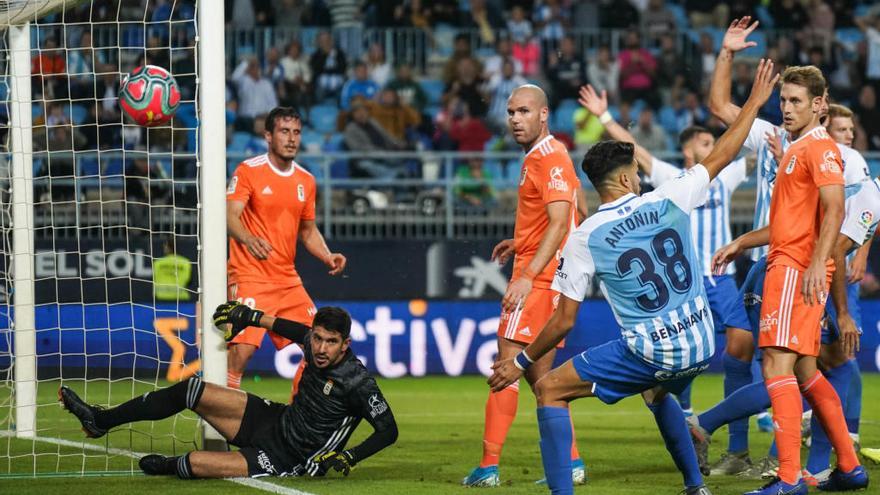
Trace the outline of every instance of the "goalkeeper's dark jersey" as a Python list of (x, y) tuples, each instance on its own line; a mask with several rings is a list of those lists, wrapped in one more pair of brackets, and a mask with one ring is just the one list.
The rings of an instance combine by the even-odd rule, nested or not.
[[(378, 433), (392, 429), (396, 430), (396, 424), (391, 411), (376, 382), (365, 367), (349, 348), (340, 363), (333, 367), (321, 369), (313, 365), (310, 344), (310, 335), (306, 335), (303, 347), (305, 360), (308, 364), (302, 375), (298, 391), (292, 404), (286, 407), (281, 417), (281, 424), (285, 442), (291, 451), (303, 460), (304, 474), (316, 475), (320, 468), (313, 460), (322, 454), (332, 451), (341, 451), (361, 420), (365, 418)], [(358, 455), (358, 448), (353, 449), (356, 462), (371, 454), (369, 446), (363, 445), (365, 451)]]

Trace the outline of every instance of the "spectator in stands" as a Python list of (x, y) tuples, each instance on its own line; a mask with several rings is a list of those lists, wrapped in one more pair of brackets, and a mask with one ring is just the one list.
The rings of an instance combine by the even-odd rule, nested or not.
[(659, 40), (662, 35), (676, 32), (676, 20), (674, 14), (665, 5), (665, 0), (649, 0), (645, 9), (641, 14), (641, 31), (645, 33), (649, 40)]
[(461, 33), (455, 36), (453, 54), (447, 61), (443, 69), (443, 80), (445, 84), (450, 85), (459, 75), (463, 60), (469, 61), (478, 67), (477, 75), (482, 73), (482, 66), (478, 59), (476, 59), (472, 53), (470, 38), (468, 34)]
[(854, 112), (859, 116), (859, 121), (864, 129), (868, 143), (868, 148), (873, 151), (880, 150), (880, 109), (877, 104), (876, 91), (872, 85), (867, 84), (860, 89), (857, 105), (853, 108)]
[(466, 164), (457, 166), (455, 175), (456, 185), (454, 189), (457, 205), (469, 209), (488, 209), (496, 204), (495, 191), (492, 185), (495, 179), (491, 173), (484, 168), (482, 158), (469, 158)]
[(347, 70), (347, 59), (342, 50), (335, 46), (331, 31), (322, 31), (317, 38), (317, 48), (313, 53), (309, 61), (314, 83), (315, 99), (319, 101), (337, 97), (344, 83)]
[(626, 48), (619, 53), (618, 58), (620, 70), (620, 76), (619, 83), (621, 99), (631, 102), (642, 98), (654, 107), (659, 107), (659, 99), (656, 91), (655, 82), (657, 64), (656, 60), (649, 51), (641, 47), (641, 40), (638, 31), (632, 30), (626, 34), (625, 44)]
[(515, 67), (512, 59), (503, 61), (501, 73), (494, 76), (488, 83), (487, 87), (491, 100), (489, 112), (487, 117), (491, 128), (499, 134), (503, 134), (507, 126), (507, 102), (514, 89), (528, 82), (525, 79), (515, 73)]
[(606, 91), (609, 102), (613, 104), (618, 102), (619, 72), (619, 65), (617, 61), (612, 58), (609, 46), (603, 44), (597, 49), (595, 57), (588, 66), (588, 79), (597, 92)]
[(695, 29), (699, 29), (707, 27), (725, 28), (729, 22), (730, 16), (730, 9), (726, 2), (708, 2), (704, 0), (685, 0), (684, 5), (689, 16), (691, 27)]
[(774, 21), (775, 25), (774, 27), (778, 29), (800, 29), (804, 27), (808, 24), (808, 18), (807, 11), (799, 0), (778, 0), (769, 3), (768, 10)]
[(428, 101), (428, 96), (420, 84), (412, 78), (412, 68), (407, 64), (400, 64), (397, 68), (396, 78), (390, 81), (385, 88), (393, 90), (397, 93), (398, 98), (402, 105), (410, 106), (420, 113), (423, 113)]
[(70, 95), (72, 99), (83, 99), (95, 97), (95, 76), (96, 68), (93, 63), (93, 59), (98, 58), (92, 48), (92, 37), (90, 32), (84, 32), (80, 38), (78, 47), (67, 51), (66, 70), (69, 77), (70, 89)]
[(867, 54), (865, 62), (867, 81), (874, 86), (875, 90), (880, 89), (880, 7), (875, 7), (868, 12), (865, 16), (855, 19), (855, 22), (865, 35), (866, 39), (866, 48)]
[(692, 84), (694, 89), (699, 86), (699, 81), (692, 81), (695, 77), (699, 80), (699, 74), (693, 75), (680, 52), (676, 49), (675, 40), (671, 34), (664, 34), (660, 36), (660, 50), (658, 56), (657, 86), (664, 104), (671, 102), (673, 95), (677, 94), (685, 85)]
[(483, 81), (480, 77), (480, 69), (473, 58), (463, 58), (459, 62), (456, 78), (447, 86), (443, 97), (445, 102), (454, 96), (468, 104), (472, 113), (479, 118), (485, 116), (488, 108), (486, 95), (483, 93), (482, 88)]
[(307, 59), (302, 52), (302, 46), (299, 41), (295, 40), (289, 43), (286, 49), (286, 53), (280, 62), (284, 71), (285, 85), (285, 98), (284, 105), (300, 109), (300, 111), (309, 104), (310, 86), (312, 79), (311, 69)]
[(278, 98), (274, 87), (271, 82), (262, 75), (258, 61), (255, 57), (251, 56), (242, 60), (231, 76), (232, 81), (236, 84), (237, 99), (239, 104), (236, 125), (237, 129), (248, 131), (253, 127), (252, 121), (258, 114), (266, 114), (278, 105)]
[(483, 44), (491, 45), (495, 43), (495, 32), (500, 31), (505, 25), (500, 9), (488, 7), (486, 0), (470, 0), (470, 15), (464, 17), (463, 27), (467, 29), (476, 29)]
[(409, 132), (421, 123), (421, 114), (410, 106), (401, 103), (396, 91), (388, 87), (380, 91), (376, 100), (367, 103), (367, 108), (372, 119), (377, 123), (390, 135), (400, 142), (408, 143), (407, 137)]
[(562, 38), (558, 53), (549, 53), (548, 62), (547, 77), (550, 82), (553, 107), (557, 105), (564, 99), (577, 99), (579, 88), (587, 83), (587, 66), (586, 59), (577, 50), (574, 37), (569, 34)]
[(510, 19), (507, 22), (507, 27), (510, 38), (516, 40), (527, 40), (532, 38), (533, 33), (531, 21), (527, 17), (524, 9), (522, 5), (514, 5), (511, 11)]
[(369, 78), (381, 87), (385, 87), (392, 75), (392, 69), (391, 64), (387, 62), (383, 46), (379, 43), (374, 43), (370, 45), (366, 59), (369, 74)]
[(539, 43), (532, 37), (525, 38), (520, 35), (512, 36), (513, 44), (512, 53), (514, 58), (519, 61), (523, 68), (523, 76), (529, 78), (537, 77), (541, 69), (541, 48)]
[(457, 25), (459, 21), (459, 4), (458, 0), (432, 0), (428, 2), (430, 10), (430, 18), (432, 26), (436, 26), (438, 24)]
[(561, 5), (559, 0), (545, 0), (535, 7), (534, 16), (536, 27), (540, 34), (543, 53), (548, 54), (557, 49), (564, 35), (568, 25), (567, 21), (570, 17), (570, 12), (568, 8)]
[(284, 80), (284, 70), (280, 63), (281, 57), (280, 49), (272, 45), (266, 52), (265, 61), (263, 68), (263, 74), (273, 85), (276, 89), (277, 94)]
[(133, 159), (125, 171), (124, 190), (128, 221), (128, 234), (136, 236), (149, 234), (150, 230), (151, 209), (152, 205), (166, 204), (170, 191), (171, 182), (164, 169), (157, 162), (151, 165), (145, 156)]
[(677, 129), (682, 130), (688, 127), (697, 126), (706, 127), (710, 114), (707, 107), (703, 104), (697, 93), (689, 91), (684, 94), (683, 102), (672, 107), (676, 110), (676, 115)]
[(751, 67), (747, 62), (741, 61), (736, 61), (734, 65), (734, 72), (731, 85), (731, 101), (741, 107), (747, 99), (750, 93), (753, 81)]
[(233, 29), (245, 31), (252, 30), (257, 26), (271, 25), (274, 21), (272, 13), (272, 7), (269, 0), (226, 0), (225, 5), (225, 11), (227, 14), (227, 21), (231, 21), (230, 25)]
[(455, 110), (449, 131), (449, 135), (456, 144), (458, 152), (479, 152), (483, 151), (486, 143), (492, 136), (490, 132), (481, 119), (476, 117), (470, 110), (469, 105), (462, 100)]
[(370, 79), (367, 64), (360, 61), (355, 64), (353, 77), (343, 85), (340, 97), (340, 107), (344, 110), (349, 110), (351, 107), (352, 99), (357, 96), (362, 96), (367, 99), (371, 99), (376, 95), (380, 88), (376, 82)]
[(306, 0), (273, 0), (272, 4), (274, 11), (274, 16), (275, 25), (283, 27), (287, 29), (297, 28), (301, 26), (307, 10)]
[(505, 36), (500, 36), (497, 40), (495, 48), (495, 53), (487, 59), (484, 64), (483, 76), (484, 80), (491, 81), (494, 76), (501, 74), (502, 65), (504, 61), (509, 60), (513, 61), (515, 74), (522, 75), (523, 71), (523, 67), (521, 62), (513, 57), (512, 48), (512, 44), (510, 38)]
[(638, 119), (638, 124), (630, 132), (637, 143), (649, 151), (653, 154), (668, 150), (668, 144), (667, 135), (663, 128), (655, 122), (653, 112), (648, 106), (640, 112)]
[(639, 25), (639, 13), (630, 0), (599, 0), (600, 4), (599, 11), (599, 26), (608, 29), (630, 29)]
[(42, 50), (38, 51), (32, 58), (31, 72), (32, 78), (32, 92), (35, 99), (41, 95), (46, 99), (65, 98), (67, 94), (66, 62), (63, 50), (59, 49), (57, 40), (53, 37), (47, 37), (43, 42)]
[(699, 59), (701, 70), (701, 86), (707, 87), (711, 80), (715, 65), (716, 57), (717, 56), (713, 39), (709, 33), (704, 32), (700, 34)]
[[(370, 117), (369, 111), (364, 105), (356, 104), (351, 109), (352, 118), (346, 126), (343, 134), (344, 142), (346, 149), (353, 152), (368, 152), (398, 151), (406, 149), (406, 143), (389, 134), (383, 127)], [(402, 171), (395, 163), (375, 157), (352, 160), (351, 165), (351, 177), (369, 177), (387, 179), (398, 177)]]

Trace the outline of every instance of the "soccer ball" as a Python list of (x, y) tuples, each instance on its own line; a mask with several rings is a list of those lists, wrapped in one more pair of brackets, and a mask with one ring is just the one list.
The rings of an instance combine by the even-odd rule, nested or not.
[(164, 124), (171, 120), (179, 106), (181, 97), (177, 83), (171, 74), (164, 68), (152, 65), (146, 65), (137, 68), (125, 77), (122, 83), (119, 96), (120, 105), (125, 113), (139, 125), (150, 127)]

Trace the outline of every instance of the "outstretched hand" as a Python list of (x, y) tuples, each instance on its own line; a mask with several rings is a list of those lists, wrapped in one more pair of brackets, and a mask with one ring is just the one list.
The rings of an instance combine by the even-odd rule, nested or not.
[(591, 113), (597, 116), (601, 116), (608, 108), (607, 93), (604, 89), (598, 94), (590, 84), (580, 87), (579, 92), (579, 97), (578, 102)]
[(221, 304), (217, 307), (212, 317), (214, 325), (220, 330), (224, 331), (224, 339), (228, 342), (232, 340), (235, 336), (248, 326), (259, 326), (261, 318), (264, 315), (263, 311), (251, 309), (246, 305), (236, 301), (230, 301)]
[(732, 52), (740, 51), (752, 47), (757, 46), (756, 42), (747, 40), (748, 35), (756, 29), (759, 24), (757, 20), (750, 24), (751, 20), (749, 15), (739, 19), (734, 19), (728, 28), (722, 40), (722, 50), (728, 50)]

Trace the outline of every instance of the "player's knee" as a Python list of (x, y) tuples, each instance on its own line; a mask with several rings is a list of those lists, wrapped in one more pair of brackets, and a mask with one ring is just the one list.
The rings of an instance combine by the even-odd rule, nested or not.
[(754, 341), (751, 333), (741, 329), (730, 328), (727, 332), (727, 343), (725, 352), (732, 357), (741, 361), (751, 361), (754, 354)]
[(551, 405), (558, 401), (557, 393), (552, 380), (541, 378), (532, 387), (536, 398), (537, 404), (540, 407)]

